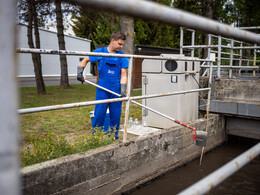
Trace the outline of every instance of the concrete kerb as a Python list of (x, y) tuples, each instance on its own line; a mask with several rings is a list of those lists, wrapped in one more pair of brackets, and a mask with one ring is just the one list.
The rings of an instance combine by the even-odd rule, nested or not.
[[(81, 153), (68, 156), (23, 168), (21, 171), (23, 182), (22, 188), (24, 194), (117, 194), (135, 187), (138, 185), (172, 169), (182, 165), (200, 155), (201, 148), (195, 145), (195, 141), (192, 138), (192, 131), (186, 128), (179, 126), (173, 127), (175, 128), (160, 130), (144, 137), (134, 138), (125, 143), (119, 142), (103, 147), (87, 151), (86, 153)], [(206, 151), (210, 150), (219, 145), (225, 140), (225, 134), (220, 115), (211, 115), (209, 121), (209, 133), (207, 141)], [(200, 119), (190, 124), (194, 126), (198, 129), (205, 129), (206, 124), (205, 119)]]

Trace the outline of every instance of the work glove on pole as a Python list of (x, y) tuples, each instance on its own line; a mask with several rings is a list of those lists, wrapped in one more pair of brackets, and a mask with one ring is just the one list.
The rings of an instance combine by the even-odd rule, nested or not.
[(120, 93), (121, 97), (126, 97), (126, 84), (122, 84), (120, 85), (121, 91), (121, 95)]
[(85, 67), (79, 66), (77, 66), (77, 80), (80, 81), (81, 81), (82, 85), (84, 81), (83, 72)]

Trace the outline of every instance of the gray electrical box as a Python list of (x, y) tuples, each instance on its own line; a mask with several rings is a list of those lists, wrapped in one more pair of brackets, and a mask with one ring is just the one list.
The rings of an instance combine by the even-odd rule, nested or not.
[[(158, 94), (162, 93), (171, 92), (183, 91), (193, 89), (199, 89), (198, 83), (199, 79), (200, 62), (190, 61), (166, 60), (158, 60), (144, 59), (142, 65), (142, 77), (143, 81), (142, 86), (142, 94), (145, 95)], [(167, 96), (154, 98), (144, 99), (142, 103), (147, 106), (180, 121), (185, 122), (196, 120), (198, 117), (198, 92), (194, 93)], [(148, 126), (160, 128), (169, 128), (175, 125), (175, 123), (150, 111), (146, 109), (143, 109), (143, 118), (146, 122)], [(169, 54), (161, 54), (161, 56), (168, 57), (190, 58), (183, 55)]]

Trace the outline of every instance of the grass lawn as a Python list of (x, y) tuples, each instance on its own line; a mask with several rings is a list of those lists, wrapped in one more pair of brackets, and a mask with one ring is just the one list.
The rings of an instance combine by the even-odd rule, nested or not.
[[(21, 147), (22, 165), (24, 166), (70, 154), (100, 146), (106, 144), (112, 143), (114, 141), (99, 133), (96, 137), (90, 136), (92, 131), (91, 126), (90, 111), (94, 110), (94, 106), (84, 106), (86, 107), (81, 107), (58, 110), (27, 114), (20, 115)], [(36, 87), (24, 87), (20, 88), (20, 108), (28, 108), (52, 105), (81, 102), (95, 100), (95, 96), (96, 88), (90, 85), (86, 85), (76, 84), (78, 85), (73, 85), (68, 89), (60, 89), (59, 86), (46, 86), (47, 95), (36, 95)], [(129, 116), (136, 118), (141, 119), (142, 115), (142, 108), (131, 103)], [(121, 124), (124, 124), (125, 102), (123, 105), (121, 119)], [(34, 152), (34, 157), (39, 156), (44, 156), (37, 160), (29, 158)], [(141, 90), (135, 90), (133, 95), (141, 95)], [(86, 142), (91, 143), (91, 146), (87, 146)], [(70, 139), (74, 140), (76, 142), (69, 142)], [(60, 151), (53, 151), (57, 149)]]

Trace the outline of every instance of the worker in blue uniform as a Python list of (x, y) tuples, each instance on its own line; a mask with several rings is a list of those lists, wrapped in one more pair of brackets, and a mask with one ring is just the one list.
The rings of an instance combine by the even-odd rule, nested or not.
[[(93, 63), (98, 61), (98, 68), (99, 76), (98, 85), (108, 89), (117, 93), (124, 97), (126, 96), (127, 70), (129, 62), (127, 58), (110, 57), (92, 56), (86, 56), (81, 62), (77, 69), (77, 79), (82, 82), (84, 82), (83, 71), (89, 61)], [(109, 107), (110, 115), (110, 126), (115, 133), (115, 139), (118, 139), (118, 135), (120, 124), (121, 112), (122, 102), (116, 102), (112, 103), (97, 104), (95, 107), (94, 118), (92, 125), (94, 127), (104, 128), (104, 123), (106, 115), (107, 108)], [(123, 32), (118, 31), (111, 34), (111, 39), (110, 43), (108, 47), (96, 49), (96, 50), (92, 52), (104, 53), (119, 54), (124, 54), (120, 50), (123, 46), (126, 38)], [(102, 100), (107, 99), (118, 98), (117, 96), (98, 88), (96, 90), (96, 100)]]

